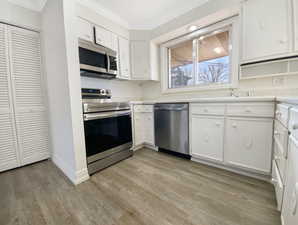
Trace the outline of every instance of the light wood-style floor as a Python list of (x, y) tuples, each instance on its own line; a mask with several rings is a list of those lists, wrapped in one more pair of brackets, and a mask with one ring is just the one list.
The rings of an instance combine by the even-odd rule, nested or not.
[(46, 161), (0, 174), (0, 224), (39, 225), (47, 224), (60, 225), (144, 225), (276, 225), (280, 225), (279, 213), (277, 212), (273, 188), (270, 184), (185, 160), (149, 150), (143, 149), (136, 152), (134, 156), (92, 176), (90, 180), (76, 187), (72, 185), (50, 161)]

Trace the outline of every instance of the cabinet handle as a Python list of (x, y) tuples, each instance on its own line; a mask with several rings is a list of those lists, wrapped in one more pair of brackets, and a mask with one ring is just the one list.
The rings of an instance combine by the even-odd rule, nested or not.
[(278, 116), (282, 114), (281, 113), (280, 111), (276, 111), (276, 115)]
[(253, 146), (253, 140), (250, 138), (245, 144), (246, 149), (251, 149)]
[(249, 108), (247, 108), (246, 107), (245, 112), (250, 113), (253, 111)]
[(233, 128), (237, 128), (237, 124), (235, 123), (233, 123), (232, 126)]
[(279, 156), (274, 156), (274, 159), (277, 160), (281, 160), (283, 158)]
[(277, 131), (274, 131), (274, 135), (277, 136), (281, 134)]
[(276, 185), (278, 183), (276, 179), (272, 178), (271, 181), (272, 184)]
[(280, 45), (281, 44), (283, 44), (287, 43), (287, 39), (283, 39), (279, 40)]
[(202, 110), (206, 113), (208, 112), (208, 109), (206, 109)]
[(218, 122), (215, 123), (216, 127), (220, 127), (221, 124)]

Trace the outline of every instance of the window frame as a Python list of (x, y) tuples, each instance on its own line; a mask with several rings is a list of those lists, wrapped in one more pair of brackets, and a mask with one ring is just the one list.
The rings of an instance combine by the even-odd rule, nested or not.
[[(226, 89), (235, 88), (238, 86), (239, 76), (239, 49), (240, 45), (239, 43), (240, 37), (239, 20), (239, 16), (234, 16), (234, 17), (227, 19), (205, 27), (199, 29), (186, 35), (181, 36), (165, 43), (160, 46), (161, 62), (161, 79), (162, 93), (172, 93), (202, 91), (206, 90), (219, 89)], [(224, 31), (229, 31), (229, 37), (232, 48), (229, 55), (230, 65), (230, 72), (229, 83), (213, 83), (182, 87), (178, 88), (170, 88), (170, 59), (169, 48), (178, 44), (182, 42), (189, 41), (193, 40), (205, 35), (210, 35), (214, 32), (222, 32)], [(197, 73), (197, 66), (194, 65), (193, 73)]]

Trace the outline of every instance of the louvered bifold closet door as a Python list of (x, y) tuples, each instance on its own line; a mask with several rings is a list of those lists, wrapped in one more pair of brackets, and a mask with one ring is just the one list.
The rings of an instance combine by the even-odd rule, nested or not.
[(17, 134), (21, 165), (25, 165), (48, 158), (49, 154), (48, 125), (47, 114), (45, 104), (45, 100), (43, 87), (44, 85), (42, 73), (41, 58), (41, 46), (39, 33), (22, 29), (20, 28), (10, 26), (8, 27), (9, 35), (10, 57), (11, 72), (14, 100)]
[(15, 128), (15, 124), (13, 110), (11, 91), (10, 81), (9, 64), (8, 50), (7, 39), (7, 28), (5, 24), (0, 24), (0, 172), (6, 170), (14, 168), (19, 166), (19, 160), (17, 148), (17, 142)]

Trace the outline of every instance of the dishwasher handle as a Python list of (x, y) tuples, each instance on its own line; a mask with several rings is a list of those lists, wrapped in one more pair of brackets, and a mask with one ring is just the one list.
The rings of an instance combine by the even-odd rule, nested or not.
[(162, 105), (156, 106), (154, 108), (155, 111), (183, 111), (188, 110), (188, 105), (186, 104), (180, 104), (178, 105), (164, 105), (166, 106)]

